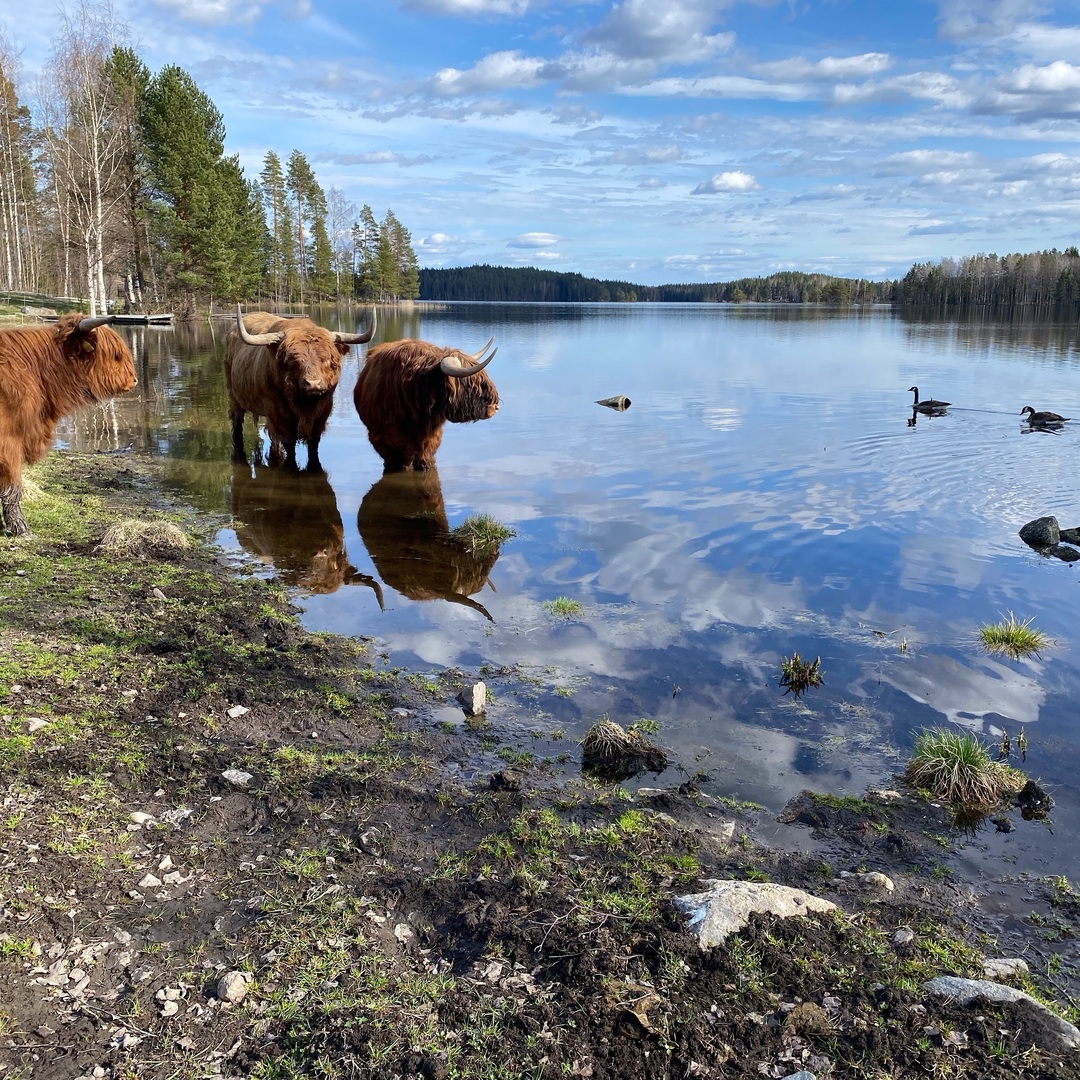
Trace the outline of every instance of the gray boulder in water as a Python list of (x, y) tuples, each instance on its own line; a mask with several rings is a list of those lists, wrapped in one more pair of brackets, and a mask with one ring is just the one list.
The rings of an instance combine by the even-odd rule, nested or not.
[(1055, 547), (1059, 543), (1060, 537), (1060, 526), (1055, 516), (1045, 516), (1030, 521), (1021, 528), (1019, 532), (1020, 537), (1032, 547), (1041, 548)]

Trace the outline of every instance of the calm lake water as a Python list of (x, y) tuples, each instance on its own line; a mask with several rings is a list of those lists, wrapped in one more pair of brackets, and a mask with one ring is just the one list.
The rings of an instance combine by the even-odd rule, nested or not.
[[(446, 429), (437, 475), (386, 478), (351, 403), (360, 357), (350, 353), (322, 450), (325, 478), (232, 466), (221, 359), (226, 324), (129, 331), (141, 369), (138, 395), (80, 415), (60, 433), (81, 448), (148, 447), (168, 457), (171, 481), (184, 498), (236, 520), (220, 537), (225, 548), (252, 556), (297, 589), (308, 627), (376, 637), (394, 665), (484, 673), (497, 694), (490, 721), (507, 732), (531, 733), (542, 756), (604, 715), (623, 724), (650, 717), (677, 764), (659, 783), (707, 772), (706, 790), (779, 808), (803, 787), (849, 795), (892, 783), (923, 726), (956, 725), (994, 739), (1026, 731), (1027, 769), (1055, 795), (1053, 825), (1016, 819), (1015, 833), (981, 830), (968, 847), (971, 860), (1008, 860), (1012, 869), (1080, 877), (1078, 832), (1080, 567), (1035, 555), (1016, 534), (1028, 519), (1054, 513), (1064, 526), (1080, 525), (1080, 421), (1057, 432), (1027, 432), (1019, 414), (1025, 404), (1080, 417), (1080, 368), (1075, 325), (907, 320), (882, 307), (854, 313), (784, 307), (636, 305), (459, 305), (403, 315), (381, 312), (377, 342), (411, 336), (476, 351), (494, 333), (499, 353), (489, 368), (503, 402), (494, 420)], [(977, 639), (977, 627), (1011, 612), (1046, 632), (1056, 643), (1036, 659), (1014, 661), (988, 656)], [(492, 564), (454, 554), (441, 535), (474, 513), (487, 513), (517, 531)], [(825, 684), (797, 702), (778, 688), (780, 659), (793, 653), (820, 658)], [(911, 418), (911, 385), (952, 404), (945, 416)], [(580, 601), (584, 614), (565, 620), (543, 606), (558, 596)], [(354, 329), (358, 316), (320, 313), (325, 325)], [(595, 403), (620, 393), (633, 401), (623, 413)], [(492, 671), (516, 664), (528, 677), (503, 683)], [(450, 701), (438, 718), (463, 719)]]

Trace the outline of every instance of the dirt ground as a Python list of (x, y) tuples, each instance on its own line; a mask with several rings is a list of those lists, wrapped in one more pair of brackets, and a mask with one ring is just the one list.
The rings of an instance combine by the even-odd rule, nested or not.
[[(925, 980), (941, 974), (982, 977), (984, 957), (1025, 955), (1039, 962), (1010, 982), (1075, 1021), (1075, 982), (1054, 946), (1076, 935), (1080, 901), (1063, 878), (1040, 884), (1054, 919), (1032, 924), (1030, 941), (999, 938), (979, 912), (971, 887), (942, 871), (949, 829), (940, 812), (903, 792), (843, 801), (806, 793), (784, 812), (793, 829), (815, 830), (829, 856), (783, 854), (754, 841), (761, 810), (707, 797), (694, 786), (637, 792), (587, 780), (558, 747), (546, 759), (521, 752), (483, 721), (450, 728), (429, 716), (477, 678), (476, 672), (415, 673), (392, 668), (371, 642), (305, 633), (280, 588), (227, 566), (209, 541), (217, 526), (164, 497), (151, 463), (126, 456), (52, 454), (34, 473), (25, 508), (34, 536), (0, 545), (0, 1080), (219, 1078), (688, 1078), (1076, 1078), (1080, 1052), (1062, 1049), (1041, 1012), (1022, 1004), (963, 1007), (926, 994)], [(841, 912), (785, 920), (759, 914), (721, 946), (702, 951), (672, 899), (724, 878), (795, 885), (838, 904)], [(107, 528), (123, 518), (177, 527), (191, 542), (185, 549), (170, 529), (103, 551)], [(513, 671), (487, 676), (496, 692)]]

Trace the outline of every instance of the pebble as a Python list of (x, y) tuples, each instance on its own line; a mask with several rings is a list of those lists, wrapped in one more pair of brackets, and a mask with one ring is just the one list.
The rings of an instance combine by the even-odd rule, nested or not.
[(220, 1000), (233, 1004), (237, 1004), (243, 1000), (248, 990), (248, 979), (243, 972), (232, 970), (221, 976), (217, 984), (217, 995)]
[(142, 889), (147, 889), (159, 887), (162, 885), (162, 881), (154, 875), (147, 873), (138, 883), (138, 887)]
[(1000, 958), (998, 959), (987, 959), (984, 963), (984, 974), (987, 979), (998, 981), (1024, 975), (1029, 973), (1029, 968), (1026, 962), (1020, 958)]
[(253, 778), (253, 774), (239, 769), (228, 769), (221, 773), (222, 778), (235, 786), (243, 788), (247, 787)]

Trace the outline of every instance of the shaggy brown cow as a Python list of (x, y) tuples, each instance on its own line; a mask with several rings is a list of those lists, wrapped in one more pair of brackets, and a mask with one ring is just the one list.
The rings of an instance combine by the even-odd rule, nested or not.
[(332, 409), (334, 392), (340, 379), (341, 361), (351, 345), (369, 342), (377, 329), (374, 308), (370, 327), (365, 333), (351, 334), (326, 330), (306, 318), (283, 318), (263, 311), (242, 315), (238, 306), (237, 323), (227, 336), (224, 361), (235, 461), (246, 461), (243, 439), (243, 420), (249, 411), (257, 421), (264, 415), (271, 444), (268, 462), (273, 465), (284, 463), (296, 467), (296, 441), (303, 441), (308, 447), (308, 469), (319, 470), (318, 447)]
[(136, 386), (137, 381), (131, 353), (119, 335), (105, 324), (114, 320), (111, 316), (90, 318), (78, 313), (62, 316), (55, 325), (0, 330), (0, 513), (6, 533), (19, 536), (29, 531), (21, 510), (21, 476), (23, 467), (42, 458), (50, 447), (58, 420), (84, 404), (102, 401)]
[(409, 339), (378, 345), (369, 352), (354, 389), (354, 403), (373, 447), (383, 460), (386, 473), (407, 469), (421, 470), (434, 468), (435, 456), (441, 442), (444, 422), (463, 423), (492, 418), (500, 404), (495, 385), (483, 371), (497, 350), (481, 360), (494, 338), (475, 354), (464, 354), (458, 350)]
[(421, 473), (401, 472), (386, 474), (375, 483), (363, 498), (357, 516), (358, 531), (370, 557), (383, 582), (407, 598), (418, 601), (440, 599), (470, 607), (491, 620), (490, 612), (470, 595), (483, 590), (499, 554), (498, 546), (476, 552), (450, 532), (438, 471), (432, 468)]

